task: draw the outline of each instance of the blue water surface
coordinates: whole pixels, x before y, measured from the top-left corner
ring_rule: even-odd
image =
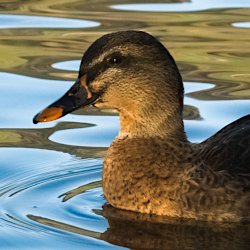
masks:
[[[44,16],[22,15],[21,15],[0,14],[0,29],[4,29],[33,28],[59,28],[63,29],[68,28],[89,28],[96,27],[100,25],[100,23],[95,21],[84,20],[68,18],[63,18]]]

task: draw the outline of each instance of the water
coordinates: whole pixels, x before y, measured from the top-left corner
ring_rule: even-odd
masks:
[[[250,22],[239,22],[237,23],[236,23],[231,24],[235,27],[249,28],[250,28]]]
[[[241,0],[236,1],[234,0],[196,0],[188,1],[190,0],[186,0],[182,1],[175,1],[178,3],[160,3],[154,4],[156,3],[130,4],[126,4],[112,5],[112,8],[120,10],[136,11],[157,12],[184,12],[199,11],[213,9],[217,9],[240,8],[248,8],[250,7],[250,3],[249,1]]]
[[[183,76],[186,94],[184,115],[186,132],[191,141],[199,142],[205,139],[230,122],[249,113],[250,98],[249,47],[250,37],[249,28],[250,0],[210,1],[195,0],[191,1],[158,1],[156,5],[149,1],[92,1],[38,1],[15,1],[0,3],[0,90],[0,249],[203,249],[248,249],[249,225],[218,225],[189,221],[178,221],[167,218],[151,217],[120,211],[106,205],[102,194],[101,181],[102,161],[107,148],[119,129],[119,118],[115,112],[104,110],[100,111],[92,108],[68,115],[57,121],[43,124],[33,125],[32,118],[36,112],[62,95],[71,85],[76,76],[82,54],[93,41],[105,33],[126,29],[139,29],[147,31],[156,36],[167,46],[176,60]]]
[[[40,16],[18,15],[7,15],[4,14],[0,15],[0,29],[9,29],[14,28],[12,29],[23,28],[64,28],[62,29],[69,28],[85,28],[96,27],[100,25],[100,23],[92,21],[81,20],[65,18],[60,18],[48,17]]]

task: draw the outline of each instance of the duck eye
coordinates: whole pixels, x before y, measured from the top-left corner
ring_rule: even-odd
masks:
[[[108,61],[109,64],[113,65],[118,64],[122,61],[122,57],[119,55],[114,55],[110,57],[109,57],[107,61]]]
[[[112,63],[117,63],[118,59],[116,58],[112,58]]]

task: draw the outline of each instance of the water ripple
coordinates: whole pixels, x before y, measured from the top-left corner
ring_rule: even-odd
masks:
[[[53,64],[52,63],[52,67],[56,69],[71,71],[78,71],[79,69],[80,64],[80,60],[73,60],[71,61],[58,62]]]
[[[183,12],[200,11],[212,9],[218,9],[241,8],[249,8],[250,6],[250,2],[245,0],[237,0],[239,1],[231,0],[192,0],[193,1],[188,1],[176,3],[155,3],[149,4],[151,3],[135,4],[136,3],[130,4],[122,4],[112,5],[111,8],[119,10],[128,11],[154,12]]]
[[[18,181],[14,182],[15,177],[12,176],[12,181],[2,179],[0,190],[0,199],[1,201],[0,214],[1,225],[5,228],[10,227],[17,229],[21,229],[21,234],[28,234],[32,236],[26,236],[29,241],[29,247],[35,237],[39,242],[39,239],[49,237],[51,246],[60,238],[64,235],[65,247],[74,237],[77,241],[72,245],[80,246],[80,244],[92,244],[96,245],[96,249],[103,249],[108,243],[96,241],[95,238],[99,238],[100,232],[104,231],[107,227],[107,222],[103,217],[97,214],[93,213],[93,210],[100,210],[105,201],[102,195],[101,182],[101,169],[102,165],[100,160],[83,160],[75,158],[66,154],[49,152],[44,157],[41,150],[23,149],[9,150],[1,149],[1,151],[12,153],[12,157],[5,164],[12,167],[17,173]],[[33,218],[39,218],[46,217],[65,225],[67,224],[75,228],[81,228],[82,238],[74,234],[74,231],[64,226],[58,228],[37,223]],[[43,171],[39,168],[32,169],[28,171],[29,167],[34,167],[32,155],[35,152],[40,155],[33,155],[34,158],[44,160]],[[11,246],[11,240],[6,240],[5,234],[0,234],[1,247],[5,245]],[[21,161],[16,168],[13,164],[15,157],[19,157]],[[63,155],[65,159],[59,159],[62,158],[55,155]],[[70,199],[64,198],[70,195]],[[24,155],[20,157],[19,152]],[[20,169],[19,165],[25,167]],[[68,237],[69,232],[73,233]]]
[[[233,23],[232,26],[240,28],[250,28],[250,22],[236,22],[238,23]]]
[[[0,29],[10,29],[31,28],[63,28],[61,29],[70,28],[89,28],[96,27],[100,25],[100,23],[95,21],[82,20],[78,19],[66,18],[51,17],[28,15],[16,15],[4,14],[0,14]]]

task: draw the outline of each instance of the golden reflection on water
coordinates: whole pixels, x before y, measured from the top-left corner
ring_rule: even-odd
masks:
[[[227,249],[244,250],[247,245],[250,227],[246,227],[246,225],[236,224],[232,225],[228,224],[221,224],[191,221],[187,221],[183,220],[137,213],[116,209],[109,205],[105,205],[102,211],[95,211],[95,213],[101,214],[107,218],[109,226],[103,233],[98,233],[48,218],[32,215],[31,214],[27,215],[28,218],[36,222],[59,229],[64,230],[78,234],[88,236],[106,241],[113,244],[131,249],[146,249],[159,250],[166,249],[171,250],[198,249]]]
[[[211,10],[188,13],[167,13],[123,12],[114,10],[108,7],[115,3],[124,3],[124,1],[73,1],[68,0],[54,1],[42,0],[44,1],[14,1],[3,6],[0,13],[39,15],[76,18],[97,21],[101,23],[100,27],[81,29],[28,29],[0,30],[1,41],[0,50],[1,54],[0,63],[0,70],[6,72],[13,72],[26,75],[52,79],[74,79],[75,73],[62,72],[52,68],[51,64],[60,61],[80,59],[83,52],[95,39],[108,32],[129,29],[139,29],[147,31],[156,36],[168,47],[180,67],[184,80],[212,82],[218,86],[212,91],[206,91],[206,96],[200,94],[198,98],[223,99],[240,99],[249,98],[250,94],[249,85],[249,29],[235,28],[231,24],[235,22],[248,22],[250,9],[229,9]],[[127,4],[135,1],[126,1]]]
[[[65,123],[58,123],[55,127],[43,129],[35,129],[37,130],[31,129],[4,129],[0,130],[0,143],[1,147],[8,147],[23,148],[21,147],[30,148],[35,148],[53,150],[71,154],[82,158],[93,158],[98,157],[96,158],[104,157],[106,152],[106,148],[98,147],[92,148],[76,146],[65,145],[56,143],[48,139],[55,131],[76,128],[80,128],[92,126],[87,124],[77,123],[63,122]]]

